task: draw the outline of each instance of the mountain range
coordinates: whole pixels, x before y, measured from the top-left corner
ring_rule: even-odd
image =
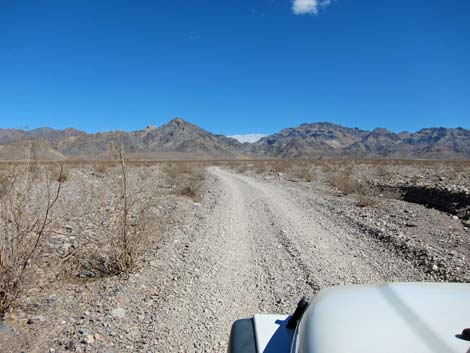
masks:
[[[0,160],[26,159],[32,152],[36,158],[57,160],[71,158],[101,158],[109,155],[110,145],[122,146],[128,155],[147,159],[230,159],[259,158],[303,158],[307,159],[330,158],[385,158],[408,159],[470,159],[470,130],[461,128],[425,128],[413,133],[409,132],[397,133],[381,128],[370,131],[347,127],[327,122],[312,123],[284,129],[277,133],[262,138],[254,143],[242,143],[233,138],[211,133],[180,118],[176,118],[161,127],[149,126],[144,129],[130,132],[114,131],[90,134],[76,129],[57,130],[49,128],[41,128],[32,130],[0,129]]]

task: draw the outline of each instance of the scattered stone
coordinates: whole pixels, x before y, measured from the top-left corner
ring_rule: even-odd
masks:
[[[92,272],[93,271],[89,271],[85,270],[87,271],[82,271],[79,273],[79,277],[82,278],[89,278],[96,277],[96,273]]]
[[[86,335],[82,341],[82,343],[89,345],[94,343],[95,339],[93,335],[87,335],[87,337]]]
[[[116,308],[111,311],[111,315],[116,318],[123,319],[126,317],[126,310],[123,308]]]
[[[27,320],[27,324],[36,324],[41,322],[45,322],[45,317],[40,315],[38,316],[34,316],[30,318]]]
[[[8,330],[8,326],[4,323],[0,321],[0,332],[7,332]]]
[[[65,350],[71,351],[75,351],[76,350],[76,346],[74,342],[73,341],[69,341],[65,346]]]

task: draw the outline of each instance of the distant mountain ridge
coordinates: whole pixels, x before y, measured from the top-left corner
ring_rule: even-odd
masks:
[[[9,159],[7,153],[2,153],[2,146],[5,152],[8,145],[8,151],[12,151],[11,146],[23,147],[29,142],[41,143],[41,152],[38,158],[48,159],[47,157],[53,155],[56,160],[59,153],[63,159],[71,157],[83,157],[88,156],[95,157],[104,155],[109,152],[111,144],[123,147],[128,154],[142,154],[147,156],[155,154],[193,158],[244,158],[247,151],[243,145],[235,139],[221,135],[216,135],[209,132],[180,118],[176,118],[159,128],[150,125],[144,129],[130,132],[120,131],[103,132],[91,134],[75,129],[56,130],[48,128],[35,129],[30,131],[11,129],[0,129],[0,159]],[[24,150],[22,156],[27,155]],[[45,148],[46,144],[49,149]]]
[[[158,128],[153,126],[132,132],[114,131],[90,134],[76,129],[55,130],[47,127],[27,131],[16,129],[0,129],[0,159],[22,159],[27,155],[26,146],[33,141],[38,148],[35,152],[40,159],[62,159],[80,157],[95,157],[106,154],[111,144],[122,146],[127,153],[131,154],[160,157],[165,155],[186,158],[238,159],[243,158],[299,158],[314,159],[323,157],[338,158],[367,158],[470,159],[470,130],[461,128],[425,128],[413,133],[407,132],[395,133],[383,128],[378,128],[371,131],[347,127],[327,122],[312,123],[284,129],[279,132],[262,138],[254,143],[241,143],[233,138],[211,133],[180,118],[176,118]]]
[[[283,158],[310,158],[331,157],[372,158],[437,159],[470,159],[470,130],[461,128],[425,128],[413,133],[407,132],[395,133],[383,128],[377,128],[372,131],[363,130],[356,128],[350,128],[326,122],[303,124],[295,128],[284,129],[280,132],[264,138],[254,144],[257,149],[271,156],[277,156]]]

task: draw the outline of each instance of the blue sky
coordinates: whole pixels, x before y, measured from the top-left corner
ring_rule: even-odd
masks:
[[[368,129],[380,126],[396,131],[417,129],[429,126],[470,127],[470,0],[296,0],[155,0],[151,1],[93,0],[0,0],[0,127],[33,128],[47,125],[56,128],[75,127],[92,132],[117,129],[136,130],[150,124],[159,126],[177,115],[213,132],[226,134],[269,133],[305,122],[328,121]]]

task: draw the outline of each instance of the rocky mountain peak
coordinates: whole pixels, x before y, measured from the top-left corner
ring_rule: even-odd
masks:
[[[415,132],[404,132],[397,134],[381,127],[370,131],[347,127],[327,122],[304,123],[298,126],[284,129],[277,133],[267,136],[256,142],[243,144],[232,138],[214,134],[186,121],[179,116],[159,128],[151,125],[142,130],[130,132],[120,131],[91,134],[74,129],[57,130],[45,127],[33,130],[0,129],[0,145],[13,145],[17,142],[32,139],[46,143],[50,149],[47,155],[80,156],[95,156],[100,153],[105,153],[110,142],[122,145],[128,153],[185,153],[189,155],[208,156],[212,158],[244,157],[317,158],[325,156],[329,157],[380,158],[422,158],[445,159],[470,159],[470,130],[461,128],[425,128]],[[13,158],[13,153],[6,152],[10,150],[3,147],[4,153],[3,159]]]
[[[389,130],[384,128],[375,128],[370,134],[370,135],[374,135],[379,136],[390,135],[394,133]]]
[[[175,118],[171,120],[167,123],[162,126],[162,127],[167,126],[180,127],[187,126],[191,125],[192,126],[194,125],[190,123],[182,118],[178,117],[175,117]]]

